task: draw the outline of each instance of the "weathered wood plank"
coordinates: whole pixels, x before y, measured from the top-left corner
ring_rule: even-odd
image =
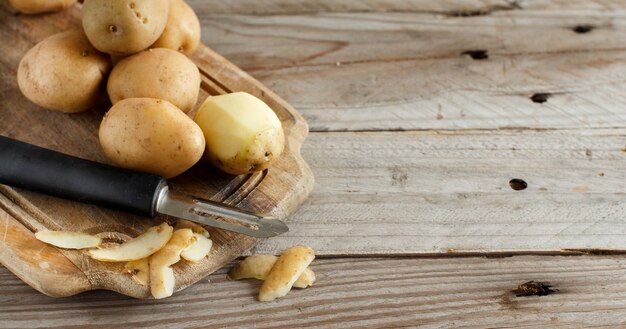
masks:
[[[399,0],[319,0],[315,1],[307,0],[232,0],[228,1],[210,0],[187,0],[200,15],[211,14],[231,14],[266,15],[298,14],[341,13],[384,12],[424,13],[466,17],[487,15],[502,11],[529,9],[541,9],[578,10],[582,8],[592,10],[607,10],[624,9],[624,4],[619,1],[608,0]]]
[[[286,298],[266,303],[255,302],[255,297],[260,285],[256,282],[233,282],[226,279],[224,269],[165,301],[138,301],[105,291],[91,292],[60,300],[44,296],[21,282],[3,267],[0,271],[0,328],[86,328],[142,327],[177,328],[183,327],[218,328],[234,327],[281,328],[307,327],[328,328],[365,327],[374,328],[409,326],[424,328],[504,327],[509,328],[581,328],[604,327],[623,328],[626,324],[626,260],[621,256],[516,256],[502,259],[468,258],[422,259],[408,258],[386,259],[318,259],[312,265],[318,276],[317,284],[310,289],[292,291]],[[547,296],[516,297],[511,290],[530,280],[549,282],[557,292]]]
[[[293,244],[303,243],[311,246],[321,254],[407,254],[418,253],[506,251],[556,251],[566,248],[593,248],[626,250],[626,129],[599,130],[545,131],[406,132],[382,133],[312,133],[303,147],[303,153],[315,174],[316,186],[309,200],[292,216],[289,233],[261,242],[256,251],[277,252]],[[529,185],[525,191],[515,191],[508,185],[512,178],[522,179]]]
[[[307,118],[312,131],[373,130],[473,129],[521,127],[538,128],[625,127],[626,123],[626,64],[626,1],[519,1],[513,6],[510,1],[290,1],[272,0],[252,3],[248,1],[192,1],[203,23],[203,41],[282,95]],[[488,59],[474,60],[463,52],[472,50],[486,50]],[[529,97],[538,93],[551,94],[546,103],[534,103]],[[590,26],[588,33],[577,33],[572,30],[578,26]]]

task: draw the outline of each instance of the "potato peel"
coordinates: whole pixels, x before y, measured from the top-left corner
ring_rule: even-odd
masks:
[[[101,261],[112,262],[120,262],[131,261],[145,258],[160,250],[168,241],[172,237],[173,228],[166,223],[150,228],[144,233],[135,238],[118,245],[107,248],[103,248],[89,251],[89,255],[93,258]]]
[[[270,301],[285,296],[291,289],[295,282],[303,273],[315,257],[314,252],[311,248],[305,246],[297,245],[284,251],[271,269],[266,279],[261,287],[258,297],[260,301]]]
[[[228,278],[232,280],[249,279],[266,280],[268,274],[276,262],[278,258],[277,256],[261,254],[257,254],[248,257],[242,261],[236,266],[231,269],[227,274]],[[301,288],[306,288],[313,285],[316,279],[315,273],[308,266],[294,283],[292,287]]]
[[[211,238],[209,233],[205,228],[198,224],[191,221],[186,220],[182,219],[180,219],[176,222],[175,227],[176,230],[180,229],[187,228],[191,229],[193,233],[201,234],[207,238]]]
[[[196,238],[191,229],[186,228],[174,231],[166,245],[151,256],[149,261],[150,269],[150,287],[152,295],[155,299],[159,299],[171,296],[175,285],[175,278],[171,266],[181,260],[180,253],[195,242]]]
[[[43,230],[35,233],[36,238],[41,241],[60,248],[69,249],[81,249],[98,247],[102,242],[101,238],[80,232],[57,231],[47,230]]]
[[[313,270],[309,267],[307,267],[303,273],[298,277],[298,279],[294,282],[293,287],[303,289],[312,286],[316,280],[316,276]]]
[[[210,252],[213,244],[212,240],[205,236],[201,234],[197,233],[193,233],[196,239],[196,241],[188,247],[182,251],[181,256],[185,260],[193,262],[197,262],[201,260],[207,256]]]
[[[125,273],[131,275],[132,279],[141,285],[145,286],[149,284],[150,275],[149,266],[149,258],[142,258],[142,259],[131,261],[125,264]]]

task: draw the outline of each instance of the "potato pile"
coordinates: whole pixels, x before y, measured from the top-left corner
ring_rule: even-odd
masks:
[[[18,85],[24,96],[41,107],[67,113],[76,113],[90,109],[101,100],[101,92],[104,85],[112,106],[102,120],[99,131],[100,144],[106,156],[117,166],[151,173],[170,178],[181,174],[197,163],[204,155],[215,166],[225,172],[236,175],[265,170],[281,155],[285,144],[281,123],[276,115],[264,102],[249,94],[241,92],[210,97],[197,109],[201,78],[199,69],[187,56],[198,48],[200,41],[200,23],[192,8],[182,0],[84,0],[82,7],[82,28],[55,34],[40,42],[25,54],[19,65],[17,75]],[[10,0],[16,9],[25,13],[39,13],[63,9],[76,1],[38,0]],[[189,113],[197,113],[193,120]]]

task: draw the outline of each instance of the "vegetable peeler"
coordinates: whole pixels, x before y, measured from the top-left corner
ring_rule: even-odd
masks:
[[[15,187],[23,188],[62,198],[85,203],[89,203],[153,218],[158,214],[162,214],[185,219],[198,223],[259,238],[265,238],[279,235],[288,231],[287,225],[275,218],[243,210],[220,203],[190,196],[173,191],[168,188],[167,180],[162,176],[120,168],[74,157],[2,136],[0,136],[0,183]]]

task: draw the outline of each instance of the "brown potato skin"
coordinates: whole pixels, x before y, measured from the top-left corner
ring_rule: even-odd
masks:
[[[10,5],[19,12],[27,14],[38,14],[43,13],[60,11],[66,9],[78,1],[74,0],[9,0]]]
[[[167,48],[175,50],[187,55],[191,54],[198,48],[201,38],[201,26],[198,17],[190,6],[183,0],[170,0],[168,21],[164,30],[160,37],[150,48]]]
[[[147,48],[157,40],[163,31],[167,22],[169,7],[169,0],[85,0],[82,9],[83,16],[82,24],[86,34],[92,44],[100,51],[114,55],[126,55],[138,52]]]
[[[142,97],[163,99],[173,104],[183,111],[188,112],[195,106],[199,93],[201,80],[199,71],[196,65],[184,55],[174,50],[163,48],[157,48],[144,51],[120,60],[111,73],[107,85],[107,92],[113,105],[123,99]]]
[[[194,165],[202,156],[205,146],[204,136],[197,124],[172,104],[164,100],[148,98],[129,98],[116,103],[106,114],[100,126],[99,135],[100,143],[106,155],[112,162],[121,167],[152,173],[168,178],[179,175]]]
[[[94,106],[100,95],[100,86],[110,67],[109,57],[97,51],[88,41],[82,30],[76,29],[53,35],[45,39],[30,49],[22,59],[18,67],[17,77],[18,85],[24,96],[34,103],[42,107],[68,113],[73,113],[86,110]]]

